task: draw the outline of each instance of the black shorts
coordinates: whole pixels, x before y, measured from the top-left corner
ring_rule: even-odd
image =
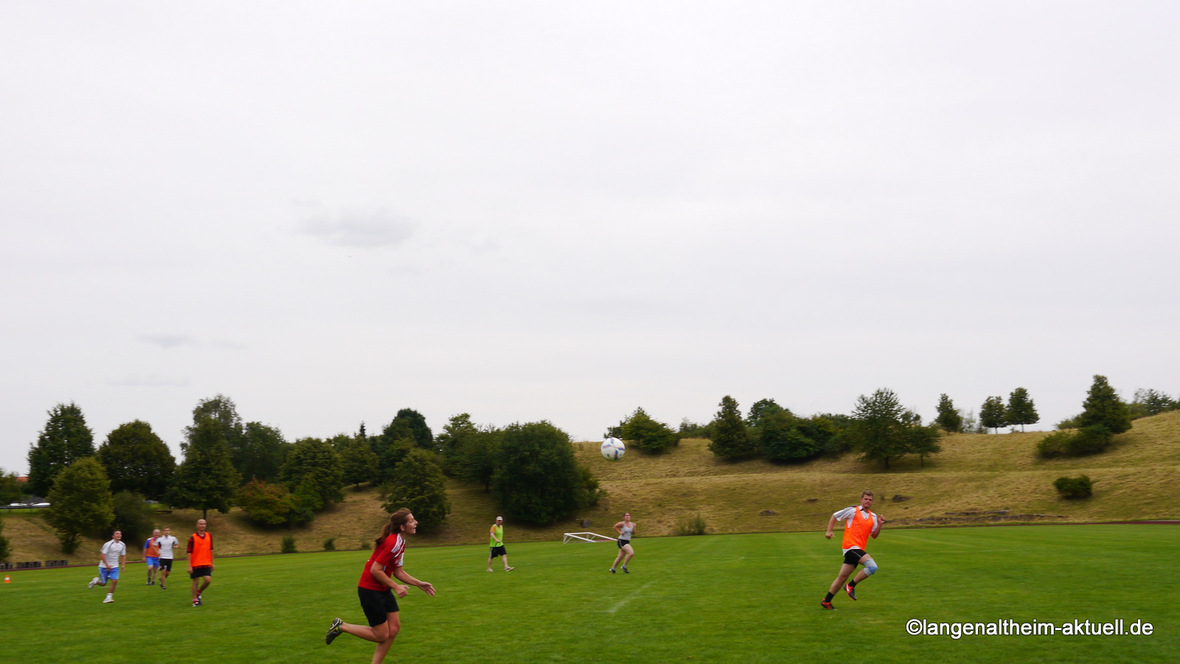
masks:
[[[397,601],[391,589],[381,591],[358,587],[358,595],[362,609],[368,621],[370,628],[387,622],[389,613],[395,613],[399,611]]]
[[[844,564],[857,565],[862,558],[868,555],[866,552],[860,549],[851,549],[844,554]]]
[[[506,556],[506,550],[504,546],[497,546],[495,547],[491,547],[490,554],[490,558],[495,558],[501,556]]]
[[[211,577],[212,573],[212,566],[202,566],[200,567],[194,567],[190,575],[190,579],[196,579],[204,577]]]
[[[159,568],[162,570],[166,570],[170,572],[172,569],[173,563],[173,559],[169,558],[161,558],[159,561]]]
[[[631,544],[630,540],[628,540],[618,539],[617,542],[618,548],[621,549],[625,546]]]

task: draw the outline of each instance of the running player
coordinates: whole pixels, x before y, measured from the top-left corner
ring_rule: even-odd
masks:
[[[617,523],[613,526],[618,534],[617,543],[619,551],[613,564],[609,571],[614,574],[621,560],[622,563],[621,568],[624,573],[629,573],[627,564],[634,554],[634,552],[631,542],[635,529],[636,524],[630,521],[631,513],[625,513],[623,521]]]
[[[166,581],[172,570],[174,560],[175,550],[179,545],[177,538],[171,534],[170,526],[163,529],[163,534],[157,541],[159,548],[159,563],[160,569],[159,576],[160,586],[161,590],[166,590]]]
[[[374,551],[366,564],[358,583],[358,595],[369,626],[344,623],[340,618],[334,618],[324,640],[329,645],[342,633],[347,633],[377,644],[371,664],[381,664],[400,630],[399,606],[395,597],[404,598],[408,593],[407,587],[396,582],[419,587],[430,596],[436,595],[432,584],[417,579],[408,574],[403,567],[405,536],[416,532],[417,522],[409,509],[403,508],[393,513],[377,539]]]
[[[151,537],[146,540],[143,546],[143,551],[144,559],[147,569],[147,581],[146,585],[154,585],[159,569],[159,562],[160,548],[158,542],[160,535],[160,529],[154,529]]]
[[[869,537],[877,538],[885,519],[869,511],[874,499],[872,491],[863,491],[860,506],[852,506],[836,512],[830,518],[825,537],[831,540],[836,521],[845,521],[844,533],[842,542],[844,561],[837,576],[820,605],[825,609],[832,609],[831,600],[842,587],[851,599],[856,600],[855,586],[876,572],[878,568],[874,560],[865,551]],[[865,566],[850,583],[844,582],[856,568],[858,564]]]

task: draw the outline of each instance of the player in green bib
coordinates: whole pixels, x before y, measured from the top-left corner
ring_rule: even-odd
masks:
[[[503,516],[498,516],[495,523],[490,527],[490,552],[487,565],[487,571],[492,573],[492,560],[496,557],[503,556],[504,572],[512,571],[514,567],[509,566],[503,536]]]

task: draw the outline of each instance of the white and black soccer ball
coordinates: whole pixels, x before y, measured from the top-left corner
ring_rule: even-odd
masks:
[[[617,438],[612,437],[605,440],[601,446],[601,453],[604,458],[612,461],[620,459],[625,453],[626,449],[623,441]]]

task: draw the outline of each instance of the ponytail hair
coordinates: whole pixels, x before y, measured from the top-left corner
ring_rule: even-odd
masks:
[[[401,508],[390,515],[388,522],[384,526],[380,535],[376,540],[376,545],[380,546],[385,539],[392,534],[399,533],[411,515],[411,510],[408,508]]]

